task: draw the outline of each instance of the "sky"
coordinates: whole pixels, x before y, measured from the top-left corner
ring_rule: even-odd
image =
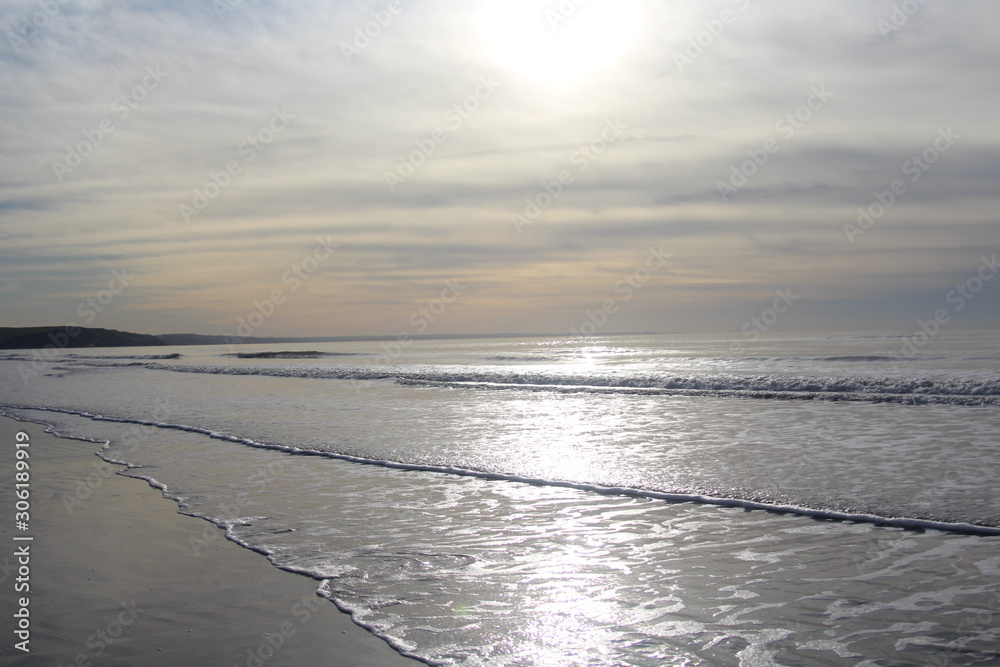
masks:
[[[83,325],[141,332],[312,336],[522,332],[555,333],[913,330],[937,317],[942,327],[1000,326],[1000,284],[994,257],[1000,249],[999,3],[991,1],[731,0],[698,3],[642,0],[353,0],[324,2],[247,0],[116,1],[38,0],[0,6],[0,326]]]

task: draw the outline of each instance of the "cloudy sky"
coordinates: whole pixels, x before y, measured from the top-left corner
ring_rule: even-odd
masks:
[[[428,311],[426,332],[567,332],[600,308],[609,311],[601,331],[733,331],[774,304],[777,289],[796,297],[776,330],[895,329],[907,334],[943,308],[956,326],[1000,325],[1000,280],[987,260],[1000,250],[1000,48],[996,39],[1000,2],[737,0],[698,3],[643,0],[337,0],[326,2],[247,0],[43,0],[0,4],[0,324],[8,326],[79,324],[154,333],[227,333],[258,309],[256,335],[393,334],[411,329]]]

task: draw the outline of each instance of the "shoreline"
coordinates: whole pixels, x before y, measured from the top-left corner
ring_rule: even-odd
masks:
[[[41,425],[0,416],[0,437],[4,444],[0,465],[0,499],[9,512],[0,526],[0,536],[7,541],[5,561],[0,559],[0,613],[12,620],[20,608],[21,596],[27,596],[30,625],[29,654],[17,649],[14,628],[4,634],[0,659],[17,665],[108,664],[174,665],[187,662],[253,667],[306,664],[351,667],[389,667],[424,664],[401,655],[386,642],[363,628],[317,593],[318,581],[274,567],[267,559],[226,539],[218,526],[219,537],[195,552],[188,543],[193,523],[205,521],[179,513],[178,507],[144,480],[116,474],[125,467],[108,463],[96,455],[97,443],[53,436]],[[17,432],[27,433],[30,470],[30,524],[27,532],[14,530],[15,441]],[[28,592],[16,592],[17,549],[27,546],[30,552]],[[32,541],[14,541],[14,537],[32,537]]]
[[[98,417],[89,413],[66,409],[52,408],[56,412],[123,424],[158,425],[226,441],[235,441],[254,448],[333,459],[392,469],[429,472],[492,480],[575,489],[603,495],[624,496],[672,502],[692,502],[703,505],[738,508],[841,522],[869,524],[881,527],[890,527],[919,531],[930,530],[953,534],[993,537],[1000,536],[1000,526],[983,523],[949,522],[940,519],[885,515],[859,511],[837,510],[787,504],[773,501],[722,495],[716,496],[693,492],[660,491],[640,488],[604,486],[590,483],[528,477],[498,472],[485,472],[466,468],[394,461],[333,452],[257,442],[251,439],[220,435],[204,428],[174,424],[163,424],[141,420]],[[15,406],[5,406],[14,409],[37,410],[45,411],[49,408],[22,408]],[[146,481],[142,476],[134,476],[141,481]]]

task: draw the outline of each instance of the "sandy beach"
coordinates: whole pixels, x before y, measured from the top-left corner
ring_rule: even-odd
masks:
[[[0,427],[4,455],[0,459],[0,497],[6,512],[0,533],[5,543],[0,560],[0,600],[4,629],[0,663],[18,665],[142,665],[212,664],[254,667],[288,665],[366,667],[422,664],[399,655],[386,643],[361,628],[316,593],[316,581],[274,568],[266,559],[218,536],[195,551],[189,543],[192,527],[204,521],[177,513],[177,506],[143,481],[114,474],[120,467],[108,465],[96,456],[97,444],[53,437],[38,425],[1,418]],[[28,433],[30,458],[30,519],[27,531],[15,528],[14,486],[18,431]],[[17,650],[16,618],[23,596],[29,597],[30,653]],[[19,576],[17,549],[29,552],[28,577]],[[30,587],[30,592],[16,592],[21,578]],[[14,541],[29,535],[33,540]]]

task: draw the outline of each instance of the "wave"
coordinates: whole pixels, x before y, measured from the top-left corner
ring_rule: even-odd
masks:
[[[447,466],[401,462],[298,447],[284,444],[264,443],[195,426],[107,416],[63,408],[0,404],[0,415],[21,421],[34,421],[6,412],[7,410],[49,412],[73,415],[99,421],[177,430],[203,435],[216,440],[242,444],[250,447],[280,451],[290,454],[321,457],[392,469],[427,472],[472,477],[489,480],[574,489],[604,495],[615,495],[673,502],[689,502],[797,515],[830,520],[859,522],[910,529],[929,529],[979,535],[1000,535],[1000,526],[943,521],[916,517],[885,516],[869,513],[856,513],[788,504],[782,504],[738,497],[716,496],[687,492],[675,492],[626,487],[613,487],[554,479],[534,478],[510,474]],[[127,466],[129,475],[143,478],[161,490],[165,496],[180,501],[177,497],[169,494],[167,488],[151,477],[143,475],[140,468],[110,457],[103,450],[99,453],[107,462]],[[45,425],[48,432],[58,435],[49,423],[35,421]],[[59,436],[94,442],[99,441],[73,436]],[[110,446],[108,440],[103,440],[104,450]]]
[[[885,402],[917,405],[938,404],[1000,406],[1000,378],[899,378],[864,376],[831,377],[819,376],[650,373],[646,372],[562,373],[524,371],[507,367],[475,368],[457,371],[452,367],[338,366],[316,367],[286,366],[172,366],[146,363],[145,368],[178,372],[235,375],[254,375],[358,381],[393,379],[401,384],[470,389],[549,391],[569,393],[632,394],[675,396],[698,396],[766,399]]]
[[[905,334],[861,334],[845,335],[837,335],[820,337],[824,340],[886,340],[907,338],[911,335]]]
[[[222,356],[234,357],[242,359],[300,359],[323,358],[350,356],[370,356],[366,353],[336,352],[306,351],[266,351],[264,352],[243,352],[222,354]]]
[[[842,356],[836,356],[820,357],[809,359],[813,361],[840,362],[895,362],[899,361],[899,357],[888,355],[846,355]]]
[[[140,355],[89,355],[72,353],[66,356],[73,359],[88,360],[92,359],[103,360],[165,360],[180,359],[183,355],[179,353]]]
[[[51,357],[44,355],[30,355],[22,353],[5,353],[0,355],[0,361],[17,361],[36,362],[40,360],[49,361],[62,361],[71,360],[75,361],[98,360],[130,360],[147,361],[180,359],[184,356],[179,353],[136,355],[97,355],[70,353],[64,356],[55,355]]]
[[[899,363],[906,360],[902,357],[891,355],[844,355],[840,356],[808,357],[739,357],[734,360],[741,361],[786,362],[832,362],[847,363],[870,362],[886,362]],[[945,359],[948,357],[930,357],[922,356],[920,361],[937,360]]]

